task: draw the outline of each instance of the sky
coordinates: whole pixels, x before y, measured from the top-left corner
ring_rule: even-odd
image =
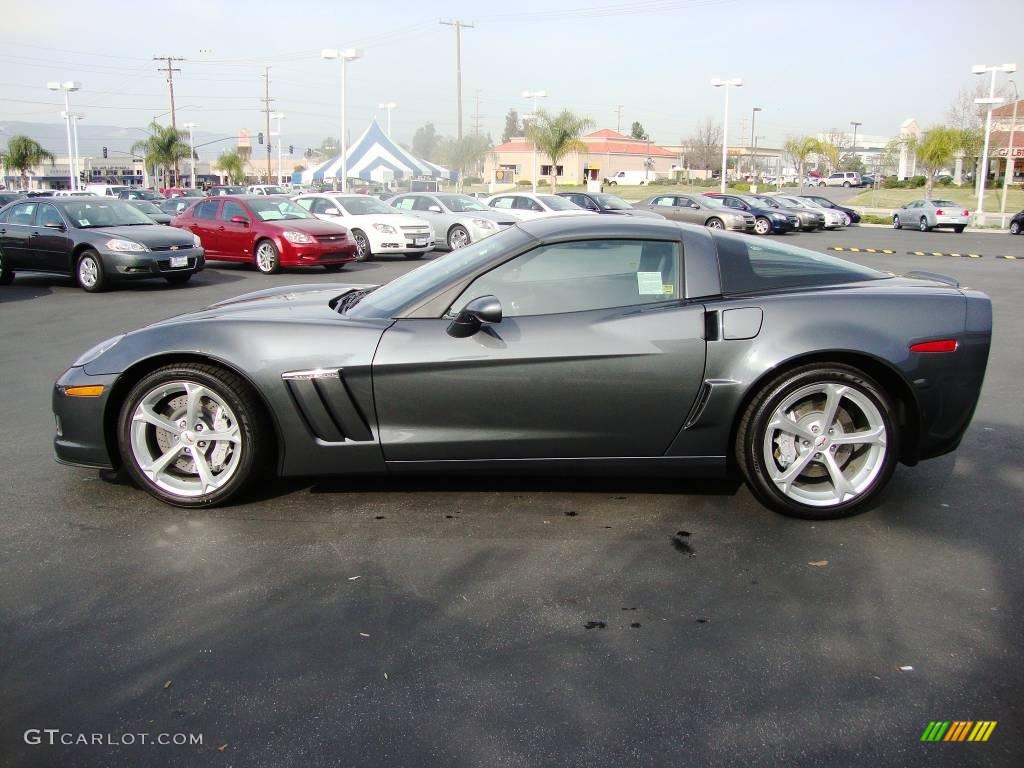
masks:
[[[567,108],[591,118],[598,127],[616,128],[616,106],[622,105],[622,132],[638,119],[656,143],[679,143],[707,116],[722,120],[723,92],[710,86],[709,79],[743,77],[744,86],[731,92],[729,137],[749,141],[751,107],[761,107],[756,126],[760,146],[777,146],[788,135],[848,129],[855,119],[864,135],[893,135],[908,116],[926,126],[941,120],[960,87],[973,87],[972,64],[1024,63],[1018,28],[1019,0],[883,2],[879,0],[605,0],[517,0],[513,2],[314,0],[227,2],[187,0],[158,4],[105,0],[99,3],[38,0],[6,4],[4,45],[0,54],[0,120],[61,123],[62,97],[45,89],[47,80],[81,80],[71,106],[91,124],[136,129],[170,108],[166,81],[153,55],[185,56],[174,79],[179,124],[193,120],[206,136],[262,131],[263,67],[270,66],[272,107],[286,114],[283,133],[309,145],[340,132],[340,65],[320,58],[323,47],[361,47],[364,57],[348,65],[348,123],[354,139],[374,117],[387,122],[377,104],[394,100],[393,138],[409,144],[415,129],[429,120],[441,134],[456,134],[455,29],[438,22],[457,19],[475,25],[462,31],[464,132],[473,131],[478,96],[482,130],[499,140],[508,108],[531,111],[522,90],[546,90],[541,107],[555,111]]]

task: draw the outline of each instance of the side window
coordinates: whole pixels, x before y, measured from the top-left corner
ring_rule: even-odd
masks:
[[[404,210],[412,210],[415,203],[416,198],[412,197],[405,197],[394,201],[394,207]]]
[[[293,201],[306,210],[311,210],[313,203],[315,199],[308,198],[304,198]]]
[[[38,203],[23,203],[14,207],[9,213],[8,223],[29,226],[33,224],[34,216]]]
[[[429,211],[431,205],[436,205],[435,201],[428,197],[422,196],[418,196],[414,198],[413,210],[422,211]]]
[[[45,204],[40,206],[36,216],[37,225],[43,227],[63,225],[63,220],[58,210],[53,205]]]
[[[736,209],[740,209],[743,207],[740,201],[734,198],[728,197],[726,198],[722,198],[725,205],[728,207]]]
[[[328,209],[337,209],[337,205],[332,201],[322,198],[317,198],[312,201],[312,207],[307,206],[307,208],[316,214],[325,214]]]
[[[499,197],[492,201],[491,206],[498,209],[511,209],[513,206],[514,198],[508,197]]]
[[[230,221],[233,217],[238,216],[248,218],[244,208],[236,202],[230,201],[225,201],[222,208],[220,219],[226,221]]]
[[[694,201],[688,197],[682,196],[677,196],[675,199],[675,205],[682,207],[687,207],[693,205]]]
[[[555,314],[640,305],[674,300],[682,294],[678,276],[680,244],[676,242],[633,240],[590,240],[542,246],[501,265],[476,279],[453,305],[451,312],[455,313],[471,299],[492,293],[501,301],[504,315],[509,317]]]
[[[652,204],[656,206],[666,206],[670,207],[674,205],[676,198],[669,196],[656,197]]]
[[[513,198],[513,208],[519,210],[528,210],[538,212],[543,212],[544,210],[540,204],[530,198],[522,197]]]
[[[193,217],[199,219],[215,219],[218,205],[216,201],[205,201],[197,204],[193,210]]]

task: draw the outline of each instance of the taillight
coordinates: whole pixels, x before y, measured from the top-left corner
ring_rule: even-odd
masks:
[[[936,211],[936,215],[940,215],[940,217],[944,213],[942,209],[939,209]]]
[[[965,216],[969,216],[969,210],[965,209],[962,211],[962,215]]]
[[[953,352],[958,349],[958,341],[954,339],[947,339],[934,341],[922,342],[911,345],[909,349],[911,352],[926,353],[944,353]]]

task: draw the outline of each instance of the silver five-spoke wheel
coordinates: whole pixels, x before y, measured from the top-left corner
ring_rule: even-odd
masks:
[[[238,468],[245,447],[237,416],[223,396],[210,387],[186,380],[167,382],[152,388],[139,400],[132,416],[130,431],[131,450],[137,467],[151,483],[166,492],[178,497],[199,497],[213,493],[230,481]]]

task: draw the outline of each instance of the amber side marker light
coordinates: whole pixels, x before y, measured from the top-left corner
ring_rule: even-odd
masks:
[[[910,346],[910,352],[929,353],[944,353],[953,352],[958,349],[958,341],[954,339],[949,339],[945,340],[940,340],[916,343]]]
[[[71,397],[97,397],[103,394],[105,389],[104,385],[84,385],[82,386],[72,386],[63,388],[64,394]]]

